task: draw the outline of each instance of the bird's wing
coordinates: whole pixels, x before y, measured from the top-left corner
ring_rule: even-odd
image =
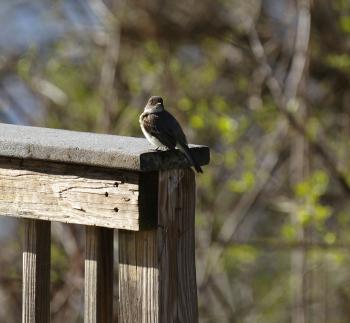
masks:
[[[163,116],[161,117],[167,122],[163,122],[161,123],[170,126],[167,130],[172,136],[176,138],[176,143],[178,143],[181,145],[187,145],[187,140],[185,135],[180,125],[176,119],[169,112],[165,111],[162,112]]]
[[[182,151],[190,162],[195,168],[197,172],[201,173],[203,172],[199,164],[193,155],[191,151],[188,146],[186,137],[180,125],[177,121],[171,114],[164,110],[162,118],[163,118],[162,121],[166,121],[167,122],[162,122],[162,125],[168,125],[169,129],[164,129],[164,131],[166,130],[170,131],[172,136],[176,138],[176,144],[181,151]]]
[[[174,149],[176,145],[176,138],[171,131],[171,127],[168,127],[166,123],[167,119],[164,119],[163,112],[159,113],[154,113],[145,115],[142,120],[144,129],[151,135],[156,138],[169,149]]]

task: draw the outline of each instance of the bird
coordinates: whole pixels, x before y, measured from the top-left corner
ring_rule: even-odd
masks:
[[[172,150],[178,148],[186,157],[198,173],[203,173],[202,169],[196,160],[188,146],[188,143],[185,135],[179,123],[172,114],[165,110],[162,97],[158,96],[153,96],[149,98],[142,114],[140,115],[139,120],[140,126],[143,133],[146,138],[152,145],[156,147],[156,150],[165,149]]]

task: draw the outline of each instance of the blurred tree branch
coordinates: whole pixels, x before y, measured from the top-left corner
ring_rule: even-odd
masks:
[[[338,182],[346,194],[350,195],[350,186],[347,181],[346,177],[340,169],[338,169],[337,165],[330,153],[331,149],[326,146],[326,140],[322,138],[318,139],[319,140],[310,137],[304,125],[307,121],[300,122],[290,110],[288,104],[290,102],[284,93],[278,80],[274,77],[272,69],[268,62],[265,51],[254,25],[252,27],[250,34],[250,42],[252,51],[256,59],[261,65],[267,76],[267,85],[269,89],[277,107],[280,111],[287,119],[292,127],[308,141],[311,149],[315,151],[322,159],[325,165]],[[290,84],[295,84],[295,79],[299,78],[299,72],[289,79]],[[295,64],[301,67],[305,65],[300,62],[298,57]],[[290,89],[288,92],[292,92]]]
[[[101,115],[101,126],[104,131],[110,132],[112,128],[111,122],[115,119],[115,111],[117,111],[118,101],[118,97],[115,82],[117,65],[119,56],[120,46],[120,29],[119,24],[114,17],[109,18],[114,21],[111,23],[112,29],[108,34],[108,37],[106,41],[106,46],[103,64],[102,64],[100,80],[100,88],[99,88],[101,97],[102,97],[104,110]]]
[[[223,309],[227,314],[226,315],[230,323],[237,323],[237,314],[235,310],[228,300],[227,297],[218,285],[214,280],[213,277],[209,277],[208,284],[208,288],[209,286],[218,301],[221,305]]]
[[[249,213],[249,211],[257,200],[261,195],[265,187],[276,171],[286,159],[287,155],[282,151],[276,157],[266,156],[265,159],[257,173],[262,177],[251,192],[245,194],[236,205],[234,210],[221,227],[221,229],[217,237],[208,250],[207,255],[206,271],[202,281],[199,285],[203,288],[207,285],[212,274],[213,268],[216,266],[226,247],[230,245],[235,233],[236,233],[238,228],[245,218]],[[275,140],[280,139],[284,131],[285,127],[280,127],[276,133]],[[268,144],[272,144],[270,140]]]
[[[344,243],[339,242],[330,244],[325,242],[319,241],[307,241],[303,240],[289,241],[284,241],[280,239],[272,239],[267,238],[265,239],[253,239],[245,240],[235,239],[231,240],[229,245],[243,245],[252,246],[257,248],[261,248],[275,250],[289,250],[291,251],[296,249],[323,250],[342,250],[346,251],[346,250],[350,249],[350,244]]]

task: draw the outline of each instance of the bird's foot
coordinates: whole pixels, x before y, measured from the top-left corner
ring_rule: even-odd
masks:
[[[163,147],[159,146],[155,148],[155,151],[159,152],[160,151],[165,151],[169,149],[167,147]]]

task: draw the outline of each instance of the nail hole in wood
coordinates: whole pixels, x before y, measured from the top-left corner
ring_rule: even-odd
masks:
[[[105,197],[108,197],[109,194],[107,193],[109,192],[105,192]]]
[[[116,212],[120,211],[119,210],[118,207],[115,207],[114,210]]]

